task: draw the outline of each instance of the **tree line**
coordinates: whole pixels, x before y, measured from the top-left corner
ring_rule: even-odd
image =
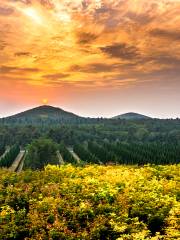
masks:
[[[4,154],[5,150],[5,145],[0,144],[0,157]]]
[[[66,123],[60,124],[52,124],[38,125],[34,124],[24,125],[10,125],[0,124],[0,141],[2,145],[12,145],[17,144],[21,146],[25,146],[35,140],[41,137],[51,139],[57,143],[63,142],[67,145],[72,145],[81,144],[85,141],[93,141],[100,142],[106,139],[111,142],[118,141],[128,143],[153,143],[180,144],[180,120],[161,120],[157,119],[143,120],[110,120],[101,119],[101,120],[76,124],[70,124]]]
[[[61,142],[58,149],[59,149],[60,153],[61,154],[64,161],[66,163],[76,164],[77,162],[72,155],[63,142]]]
[[[4,167],[9,168],[12,164],[16,158],[20,151],[20,150],[19,146],[15,145],[11,147],[9,151],[5,154],[5,156],[0,159],[0,167]]]
[[[84,163],[88,163],[97,164],[99,163],[99,159],[92,153],[86,148],[81,144],[76,144],[73,149],[74,149],[75,152],[80,158]]]
[[[163,165],[168,164],[176,164],[180,163],[180,145],[168,144],[152,143],[144,144],[128,143],[124,143],[118,142],[110,143],[106,141],[106,142],[99,144],[96,142],[88,142],[87,148],[86,150],[86,145],[80,147],[81,151],[76,147],[75,150],[81,159],[85,157],[84,152],[88,151],[92,158],[91,161],[96,163],[98,162],[105,164],[112,162],[118,164],[129,164],[131,165],[136,164],[140,165],[149,164]]]

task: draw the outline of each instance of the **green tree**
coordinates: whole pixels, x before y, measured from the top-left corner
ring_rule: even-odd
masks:
[[[31,142],[33,143],[29,145],[28,150],[28,154],[25,160],[25,167],[27,168],[38,169],[42,169],[45,165],[50,164],[58,164],[58,161],[56,153],[57,149],[57,144],[52,141],[53,140],[41,138]]]

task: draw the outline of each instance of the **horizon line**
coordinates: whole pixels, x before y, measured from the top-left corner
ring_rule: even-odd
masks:
[[[19,112],[16,112],[9,115],[0,117],[0,119],[2,119],[15,116],[18,114],[23,113],[27,111],[42,107],[50,107],[59,109],[76,115],[79,117],[85,118],[100,119],[98,118],[107,119],[112,119],[118,116],[128,114],[133,114],[131,113],[135,114],[144,115],[142,116],[149,117],[150,119],[169,120],[173,120],[180,119],[179,117],[174,117],[160,118],[147,115],[144,113],[135,112],[133,111],[123,112],[116,115],[114,115],[110,117],[99,116],[95,117],[86,116],[82,116],[73,112],[60,107],[60,106],[55,105],[53,106],[54,105],[42,104],[44,105],[33,106],[27,109],[26,107],[24,110],[19,110]]]

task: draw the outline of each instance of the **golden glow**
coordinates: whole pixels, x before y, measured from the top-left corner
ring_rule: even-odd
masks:
[[[61,12],[63,13],[58,14],[57,17],[62,21],[66,22],[70,22],[71,19],[69,14],[65,13]]]
[[[36,9],[30,8],[25,8],[27,9],[23,9],[22,11],[25,15],[29,17],[35,22],[38,24],[42,24],[43,22],[42,18],[39,14]]]
[[[153,0],[149,1],[145,0],[128,0],[124,1],[110,0],[90,0],[86,1],[80,0],[50,0],[12,1],[4,0],[0,4],[0,68],[0,80],[23,82],[28,85],[40,87],[69,88],[69,87],[95,89],[108,88],[117,89],[148,81],[160,80],[164,81],[164,77],[157,75],[169,70],[178,69],[180,52],[179,38],[180,20],[179,14],[180,4],[179,0]]]
[[[48,99],[44,98],[42,101],[43,104],[47,105],[48,103]]]

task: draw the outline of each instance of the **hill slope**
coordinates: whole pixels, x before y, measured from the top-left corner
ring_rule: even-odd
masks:
[[[141,114],[131,112],[123,114],[113,117],[113,119],[120,119],[131,120],[146,119],[152,119],[149,117]]]
[[[52,123],[57,122],[57,123],[62,122],[77,121],[75,120],[81,119],[81,117],[70,112],[68,112],[56,107],[45,105],[43,105],[17,114],[0,120],[6,122],[28,123],[32,123],[45,122],[49,123],[52,122]]]

